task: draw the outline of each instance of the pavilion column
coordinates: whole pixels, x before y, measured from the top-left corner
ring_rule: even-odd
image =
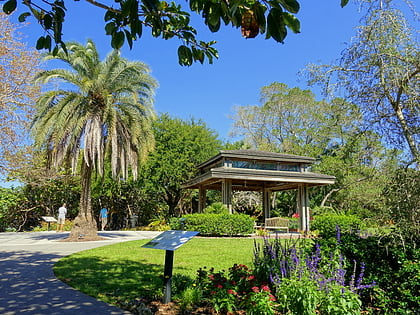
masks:
[[[264,218],[270,218],[271,216],[271,190],[266,188],[263,188],[262,195],[263,193],[263,204]]]
[[[297,197],[297,204],[298,212],[300,217],[299,222],[299,227],[301,231],[308,232],[309,230],[309,221],[310,217],[309,210],[310,212],[309,203],[309,199],[308,188],[306,184],[299,184],[298,188]]]
[[[222,182],[222,202],[228,209],[230,214],[234,213],[233,212],[232,207],[232,181],[229,179],[223,179]]]
[[[206,206],[206,189],[201,185],[200,184],[199,191],[199,197],[198,212],[201,214]]]

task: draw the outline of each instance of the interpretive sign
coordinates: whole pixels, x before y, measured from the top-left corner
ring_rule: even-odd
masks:
[[[173,263],[174,251],[187,242],[196,235],[200,232],[190,231],[170,230],[162,233],[147,243],[142,246],[142,247],[146,248],[166,250],[165,258],[164,275],[164,290],[165,290],[163,302],[165,303],[169,303],[171,299],[171,281],[172,277]]]
[[[171,231],[166,231],[162,233],[141,247],[149,248],[174,251],[187,242],[193,237],[200,232],[191,231],[169,230]]]
[[[49,216],[43,216],[41,217],[46,223],[47,221],[47,229],[49,232],[50,228],[50,223],[54,222],[58,222],[56,221],[58,220],[53,217]]]
[[[57,219],[53,218],[55,217],[46,216],[42,216],[42,219],[46,222],[57,222]]]

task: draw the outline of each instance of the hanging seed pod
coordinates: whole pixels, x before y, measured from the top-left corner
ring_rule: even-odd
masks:
[[[254,11],[248,10],[243,13],[241,23],[241,32],[243,37],[248,38],[254,38],[258,35],[259,31],[259,27],[253,12]]]

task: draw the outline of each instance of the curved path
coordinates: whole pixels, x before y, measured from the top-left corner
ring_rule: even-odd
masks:
[[[23,314],[35,314],[39,315],[52,314],[62,315],[67,314],[130,314],[130,313],[86,295],[74,289],[56,278],[52,270],[53,265],[62,257],[84,250],[125,241],[153,238],[162,232],[128,231],[107,231],[97,233],[107,239],[103,241],[87,242],[59,242],[59,240],[67,237],[69,232],[59,233],[51,232],[11,233],[0,233],[0,314],[4,315]]]

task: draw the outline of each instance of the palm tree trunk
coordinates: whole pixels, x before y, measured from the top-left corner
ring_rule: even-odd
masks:
[[[75,219],[70,235],[70,239],[76,240],[83,239],[89,240],[93,238],[97,238],[97,223],[92,212],[91,201],[91,184],[92,164],[88,165],[84,161],[82,165],[81,176],[81,186],[80,207],[78,215]]]

